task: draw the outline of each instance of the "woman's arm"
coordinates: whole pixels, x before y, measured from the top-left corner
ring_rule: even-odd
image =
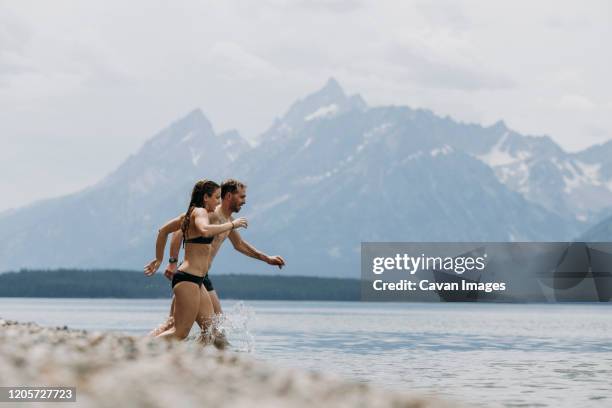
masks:
[[[246,218],[239,218],[231,222],[227,222],[222,224],[210,224],[207,212],[203,209],[193,212],[195,217],[194,222],[197,231],[204,237],[211,237],[240,227],[246,228],[248,224]]]
[[[172,232],[179,230],[181,226],[184,215],[182,215],[171,220],[166,223],[159,229],[156,242],[156,258],[144,267],[144,272],[146,276],[150,276],[154,274],[159,267],[163,259],[163,255],[167,240],[168,235]]]
[[[179,229],[178,231],[173,232],[170,240],[169,257],[170,258],[164,272],[164,274],[167,278],[171,280],[178,266],[178,260],[180,252],[180,248],[183,237],[183,232]]]
[[[177,232],[176,230],[172,235],[169,253],[170,258],[178,258],[179,256],[180,251],[181,243],[183,239],[183,234],[180,228]]]

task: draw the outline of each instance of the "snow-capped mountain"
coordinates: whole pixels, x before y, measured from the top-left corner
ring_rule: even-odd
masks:
[[[331,119],[348,111],[355,110],[362,111],[367,109],[367,105],[360,95],[347,96],[336,80],[331,77],[322,89],[299,100],[292,104],[292,105],[282,118],[277,119],[271,128],[258,137],[258,142],[266,141],[269,142],[274,140],[291,138],[293,135],[298,134],[303,127],[308,126],[311,122],[323,119]]]
[[[580,227],[575,220],[567,220],[537,204],[532,203],[500,182],[487,164],[464,149],[454,138],[455,134],[472,130],[471,126],[449,123],[427,111],[398,107],[364,108],[358,107],[330,117],[322,116],[302,124],[288,135],[283,132],[292,125],[281,121],[274,124],[260,144],[237,164],[236,173],[250,184],[249,200],[253,206],[250,217],[259,228],[252,233],[262,242],[277,242],[277,251],[292,259],[297,259],[302,273],[324,274],[358,270],[360,241],[502,241],[559,240],[572,238]],[[489,130],[478,127],[479,135],[484,137]],[[241,268],[248,268],[247,263],[236,259]],[[268,164],[264,167],[256,165],[264,161]]]
[[[563,217],[573,217],[579,221],[591,223],[610,213],[612,205],[612,156],[602,154],[603,146],[595,146],[579,153],[567,153],[548,137],[523,136],[507,128],[501,121],[490,128],[492,134],[486,136],[480,143],[474,144],[474,140],[470,140],[471,146],[466,149],[492,168],[500,181],[512,190],[518,192],[531,202],[537,203]]]
[[[567,240],[577,236],[587,225],[579,217],[584,213],[587,219],[605,208],[605,199],[579,201],[580,191],[604,191],[611,166],[597,149],[576,154],[566,153],[549,138],[523,136],[498,123],[489,127],[459,123],[424,110],[401,107],[368,107],[359,95],[347,96],[337,82],[331,78],[322,89],[298,101],[261,136],[253,148],[235,131],[217,133],[201,111],[197,109],[154,136],[134,155],[98,184],[73,195],[38,203],[0,215],[0,271],[29,267],[114,267],[138,269],[153,255],[156,231],[162,222],[185,210],[193,183],[200,178],[220,180],[232,176],[248,183],[248,198],[242,214],[250,219],[250,228],[241,232],[244,238],[265,252],[283,254],[288,261],[287,274],[354,276],[359,275],[359,247],[361,241],[496,241]],[[228,243],[213,266],[213,273],[232,272],[264,273],[273,270],[268,266],[234,253]]]

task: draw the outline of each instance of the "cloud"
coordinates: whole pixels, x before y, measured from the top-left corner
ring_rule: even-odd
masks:
[[[478,56],[469,43],[444,30],[432,31],[427,30],[420,32],[409,32],[388,46],[386,55],[388,60],[399,68],[405,77],[422,87],[469,91],[480,90],[494,90],[515,88],[516,82],[504,74],[487,70],[486,60]]]
[[[0,83],[6,83],[7,79],[8,78],[15,75],[31,72],[34,70],[30,65],[28,60],[22,55],[10,51],[0,50]]]
[[[568,94],[562,96],[556,106],[562,109],[573,110],[585,110],[583,111],[591,110],[597,108],[596,104],[586,97],[582,95],[572,94]]]
[[[89,39],[76,41],[66,51],[66,57],[69,58],[69,64],[63,69],[68,73],[72,73],[81,76],[82,80],[82,85],[86,87],[104,87],[125,85],[136,78],[124,64],[122,58],[118,55],[108,46],[102,42]]]
[[[28,27],[20,18],[16,16],[4,7],[0,7],[0,51],[22,52],[29,41],[30,37],[30,33]]]
[[[110,170],[157,130],[198,105],[204,109],[217,129],[236,128],[249,138],[263,131],[295,100],[318,88],[329,76],[336,76],[348,93],[360,92],[372,106],[393,104],[427,108],[463,121],[490,123],[502,118],[519,133],[549,134],[566,147],[584,147],[596,140],[584,129],[586,124],[612,130],[609,82],[610,53],[602,52],[611,33],[612,17],[609,1],[580,3],[549,0],[538,2],[493,2],[466,0],[271,0],[185,1],[174,3],[137,0],[126,2],[91,0],[87,2],[61,1],[51,2],[0,2],[0,140],[8,153],[15,144],[24,146],[21,151],[0,157],[0,161],[29,163],[55,174],[59,186],[69,168],[91,169],[91,178]],[[52,161],[44,150],[33,149],[45,137],[63,148]],[[0,186],[28,181],[24,179],[7,181]],[[95,144],[97,153],[92,156],[86,149]]]
[[[567,89],[568,87],[577,88],[583,88],[586,82],[585,79],[581,74],[574,70],[564,68],[548,76],[551,79],[557,83],[559,87]]]
[[[608,141],[612,135],[612,131],[603,128],[598,126],[594,126],[590,125],[592,126],[586,126],[586,129],[589,135],[591,135],[594,139],[602,141]]]
[[[24,54],[26,47],[30,41],[31,35],[26,25],[18,18],[4,8],[0,8],[0,86],[5,85],[7,81],[11,76],[33,71],[29,61]]]
[[[299,7],[310,10],[315,11],[320,11],[336,13],[347,13],[352,12],[360,8],[364,5],[363,1],[357,0],[302,0],[297,3]]]
[[[85,37],[79,38],[68,38],[57,35],[52,35],[42,32],[26,32],[24,28],[20,27],[21,42],[15,34],[12,41],[4,41],[5,48],[0,50],[0,87],[14,91],[18,99],[32,98],[38,100],[54,96],[63,96],[76,90],[94,87],[106,88],[124,84],[133,77],[119,64],[120,58],[108,47],[102,41]]]
[[[329,13],[340,14],[352,12],[366,5],[363,0],[272,0],[260,0],[255,3],[249,0],[235,0],[228,2],[243,10],[246,8],[255,12],[260,12],[263,10],[273,10],[283,12],[295,12],[297,13],[306,11],[318,13]]]
[[[471,21],[466,12],[465,7],[455,0],[437,0],[435,1],[427,1],[417,2],[415,7],[419,14],[427,20],[431,25],[448,29],[455,31],[459,31],[469,29]]]
[[[269,78],[280,74],[279,70],[266,60],[254,54],[247,51],[239,45],[233,42],[221,41],[215,43],[210,50],[208,63],[216,67],[216,72],[225,79],[234,80],[251,80]]]

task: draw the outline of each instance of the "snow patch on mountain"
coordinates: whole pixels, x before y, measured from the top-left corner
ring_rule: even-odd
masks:
[[[336,171],[326,171],[326,172],[318,175],[312,176],[308,176],[301,178],[296,181],[296,184],[301,185],[311,185],[316,184],[323,180],[332,176]]]
[[[342,256],[340,248],[341,247],[335,246],[327,250],[328,255],[333,258],[341,258]]]
[[[194,166],[197,166],[201,157],[201,153],[196,150],[195,148],[191,147],[188,149],[190,150],[192,162]]]
[[[529,159],[531,157],[531,153],[527,151],[519,151],[512,155],[505,146],[507,140],[510,133],[506,131],[503,136],[498,141],[487,153],[475,157],[492,167],[502,166]]]
[[[588,164],[577,160],[570,163],[566,162],[564,166],[569,176],[564,174],[563,178],[565,185],[564,192],[569,194],[570,193],[577,188],[586,185],[597,186],[601,186],[602,184],[599,173],[601,164]]]
[[[271,200],[259,205],[254,206],[253,210],[249,218],[253,218],[268,210],[285,202],[291,198],[291,194],[284,194],[274,198]]]
[[[146,194],[157,186],[159,182],[165,179],[163,175],[158,170],[153,168],[149,168],[138,177],[137,177],[130,182],[128,188],[131,194]]]
[[[180,142],[183,143],[185,143],[189,141],[194,138],[195,132],[193,131],[189,131],[181,140]]]
[[[430,151],[430,156],[435,157],[439,155],[444,155],[442,156],[449,154],[453,152],[453,148],[446,144],[440,148],[435,148]]]
[[[312,113],[308,115],[303,119],[306,121],[311,121],[317,119],[332,117],[337,113],[339,108],[337,104],[333,104],[321,107]]]
[[[588,218],[585,214],[579,214],[575,216],[578,221],[585,222],[589,219]]]
[[[375,137],[383,134],[393,125],[387,122],[380,125],[374,127],[363,133],[363,142],[359,144],[356,148],[356,153],[360,153]]]
[[[388,122],[386,122],[382,124],[371,129],[364,133],[364,139],[368,139],[374,137],[383,133],[387,130],[392,126],[392,124]]]
[[[404,164],[412,160],[415,160],[423,156],[424,155],[423,151],[418,151],[416,152],[411,154],[405,157],[401,162],[401,164]]]
[[[529,166],[524,162],[520,162],[505,166],[501,166],[495,169],[495,173],[501,183],[507,185],[513,189],[513,190],[526,195],[530,190],[529,179],[530,175]]]

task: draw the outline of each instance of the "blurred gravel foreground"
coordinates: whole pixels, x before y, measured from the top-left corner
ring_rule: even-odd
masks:
[[[326,375],[275,368],[244,355],[228,352],[219,352],[211,347],[204,348],[195,342],[169,343],[161,340],[108,333],[93,333],[65,328],[45,328],[32,323],[22,323],[0,319],[0,386],[76,386],[77,402],[53,403],[53,407],[166,407],[170,406],[265,407],[386,407],[425,408],[458,406],[429,398],[386,391],[367,384],[350,382]],[[49,406],[48,403],[28,403],[27,406]]]

